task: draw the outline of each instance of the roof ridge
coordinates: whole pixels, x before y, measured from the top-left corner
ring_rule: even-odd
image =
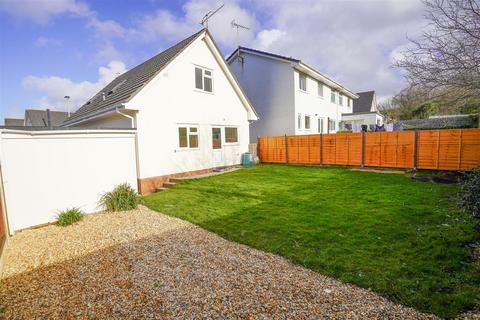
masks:
[[[132,98],[169,63],[201,34],[206,31],[206,27],[202,29],[155,55],[115,78],[94,95],[81,106],[63,123],[66,124],[73,120],[81,118],[89,114],[101,112],[116,105],[128,102]],[[115,86],[117,89],[105,99],[102,95],[102,93],[108,94]],[[125,83],[117,87],[123,80]]]

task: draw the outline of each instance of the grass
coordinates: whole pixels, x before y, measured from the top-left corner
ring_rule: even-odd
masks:
[[[475,230],[477,221],[469,215],[460,211],[452,198],[457,191],[457,186],[416,182],[403,175],[352,171],[340,168],[322,168],[276,165],[264,165],[217,176],[183,182],[171,189],[144,197],[145,204],[155,210],[190,221],[225,238],[286,257],[292,261],[327,275],[371,289],[397,302],[445,317],[452,317],[477,305],[480,294],[480,270],[472,262],[466,245],[479,238]]]
[[[61,211],[58,212],[57,217],[57,224],[64,227],[75,223],[83,219],[84,214],[82,210],[76,207],[75,207]]]

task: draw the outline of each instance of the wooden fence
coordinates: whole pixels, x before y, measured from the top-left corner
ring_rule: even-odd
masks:
[[[353,133],[331,134],[321,134],[293,136],[258,137],[258,154],[261,162],[266,163],[319,164],[401,168],[410,168],[444,170],[466,170],[480,167],[480,129],[454,129],[446,130]]]

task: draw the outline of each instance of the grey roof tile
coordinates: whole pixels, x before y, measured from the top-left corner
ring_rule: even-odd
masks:
[[[183,40],[155,56],[126,72],[120,75],[111,82],[76,111],[65,123],[70,123],[70,122],[94,113],[100,113],[120,104],[128,102],[139,90],[158,74],[161,70],[202,33],[206,29],[203,29],[198,32]],[[105,100],[103,97],[105,94]]]
[[[45,110],[25,109],[25,119],[30,119],[31,125],[38,127],[47,127],[48,122],[47,119],[47,111]],[[50,111],[50,117],[52,126],[56,127],[61,125],[68,117],[68,113],[59,111]]]
[[[23,126],[24,124],[24,119],[9,118],[5,118],[4,121],[4,125],[7,126]]]
[[[356,93],[359,97],[358,99],[354,99],[353,102],[353,113],[366,112],[370,112],[371,110],[372,105],[375,93],[375,91],[369,91],[365,92],[360,92]]]

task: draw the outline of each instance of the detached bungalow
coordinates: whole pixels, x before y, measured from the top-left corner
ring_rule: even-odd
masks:
[[[152,192],[170,178],[208,172],[215,168],[240,164],[242,154],[248,151],[249,137],[249,123],[258,119],[255,111],[230,69],[207,29],[203,29],[125,73],[120,75],[83,105],[63,123],[64,127],[113,129],[136,128],[136,146],[138,189],[141,194]]]

